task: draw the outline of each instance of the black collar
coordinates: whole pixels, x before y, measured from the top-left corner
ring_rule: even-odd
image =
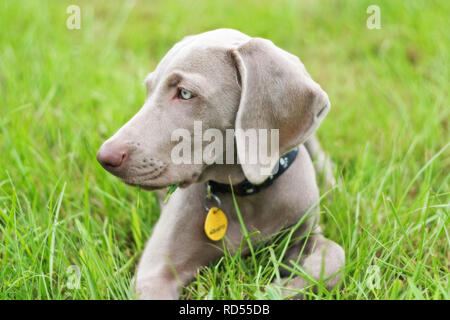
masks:
[[[252,195],[257,193],[263,189],[269,186],[289,168],[296,158],[298,153],[298,147],[283,155],[278,162],[279,167],[278,171],[274,174],[270,176],[261,184],[257,185],[253,184],[246,179],[242,182],[238,184],[233,186],[233,190],[235,195],[240,196],[245,196]],[[211,188],[211,192],[214,194],[219,193],[231,193],[231,188],[229,184],[219,183],[211,180],[207,182]]]

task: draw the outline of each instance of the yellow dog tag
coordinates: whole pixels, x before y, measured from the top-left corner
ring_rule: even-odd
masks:
[[[206,218],[204,226],[204,230],[208,238],[214,241],[218,241],[222,239],[226,233],[228,223],[226,215],[223,211],[216,207],[212,207],[209,211]]]

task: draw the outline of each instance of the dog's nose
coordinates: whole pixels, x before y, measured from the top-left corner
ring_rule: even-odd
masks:
[[[107,142],[102,145],[97,154],[97,159],[102,166],[107,169],[112,169],[120,167],[125,161],[128,156],[128,148],[124,145],[112,142]]]

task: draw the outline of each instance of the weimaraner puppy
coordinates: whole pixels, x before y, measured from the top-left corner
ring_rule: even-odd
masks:
[[[308,213],[312,216],[303,222],[293,234],[298,238],[310,234],[289,247],[284,258],[288,266],[293,259],[316,281],[323,281],[328,290],[336,285],[340,277],[340,269],[344,264],[344,251],[338,244],[324,237],[318,224],[318,211],[319,194],[312,159],[317,159],[317,169],[331,185],[334,181],[330,166],[313,133],[330,108],[328,96],[310,76],[299,59],[274,45],[271,41],[250,37],[236,30],[220,29],[185,38],[174,46],[146,78],[147,96],[144,105],[135,116],[101,146],[96,157],[103,167],[130,185],[149,190],[163,189],[175,184],[180,184],[166,204],[142,255],[135,278],[137,297],[143,299],[178,299],[181,288],[193,279],[198,269],[223,256],[222,243],[230,250],[238,248],[244,236],[234,205],[232,193],[225,187],[233,186],[247,232],[259,231],[251,240],[266,239],[283,229],[296,224]],[[172,151],[179,142],[171,136],[176,129],[183,128],[194,134],[194,121],[201,121],[203,130],[216,129],[225,136],[228,129],[235,129],[236,133],[232,139],[235,163],[222,162],[173,163]],[[270,159],[269,168],[277,167],[282,174],[263,173],[262,164],[242,161],[252,153],[246,147],[246,136],[236,131],[252,129],[277,129],[279,154]],[[204,231],[207,209],[204,204],[209,199],[220,201],[220,208],[229,220],[224,242],[211,240]],[[298,293],[311,282],[299,276],[289,278],[287,270],[278,284],[292,293]],[[260,136],[269,148],[277,145],[271,140]],[[193,151],[206,146],[208,141],[192,146]],[[281,170],[285,161],[290,160],[289,167]],[[238,191],[245,185],[244,194]]]

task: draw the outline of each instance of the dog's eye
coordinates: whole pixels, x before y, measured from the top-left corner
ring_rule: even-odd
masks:
[[[194,94],[186,90],[182,89],[180,89],[178,95],[180,99],[187,100],[192,99],[194,96],[195,98]]]

